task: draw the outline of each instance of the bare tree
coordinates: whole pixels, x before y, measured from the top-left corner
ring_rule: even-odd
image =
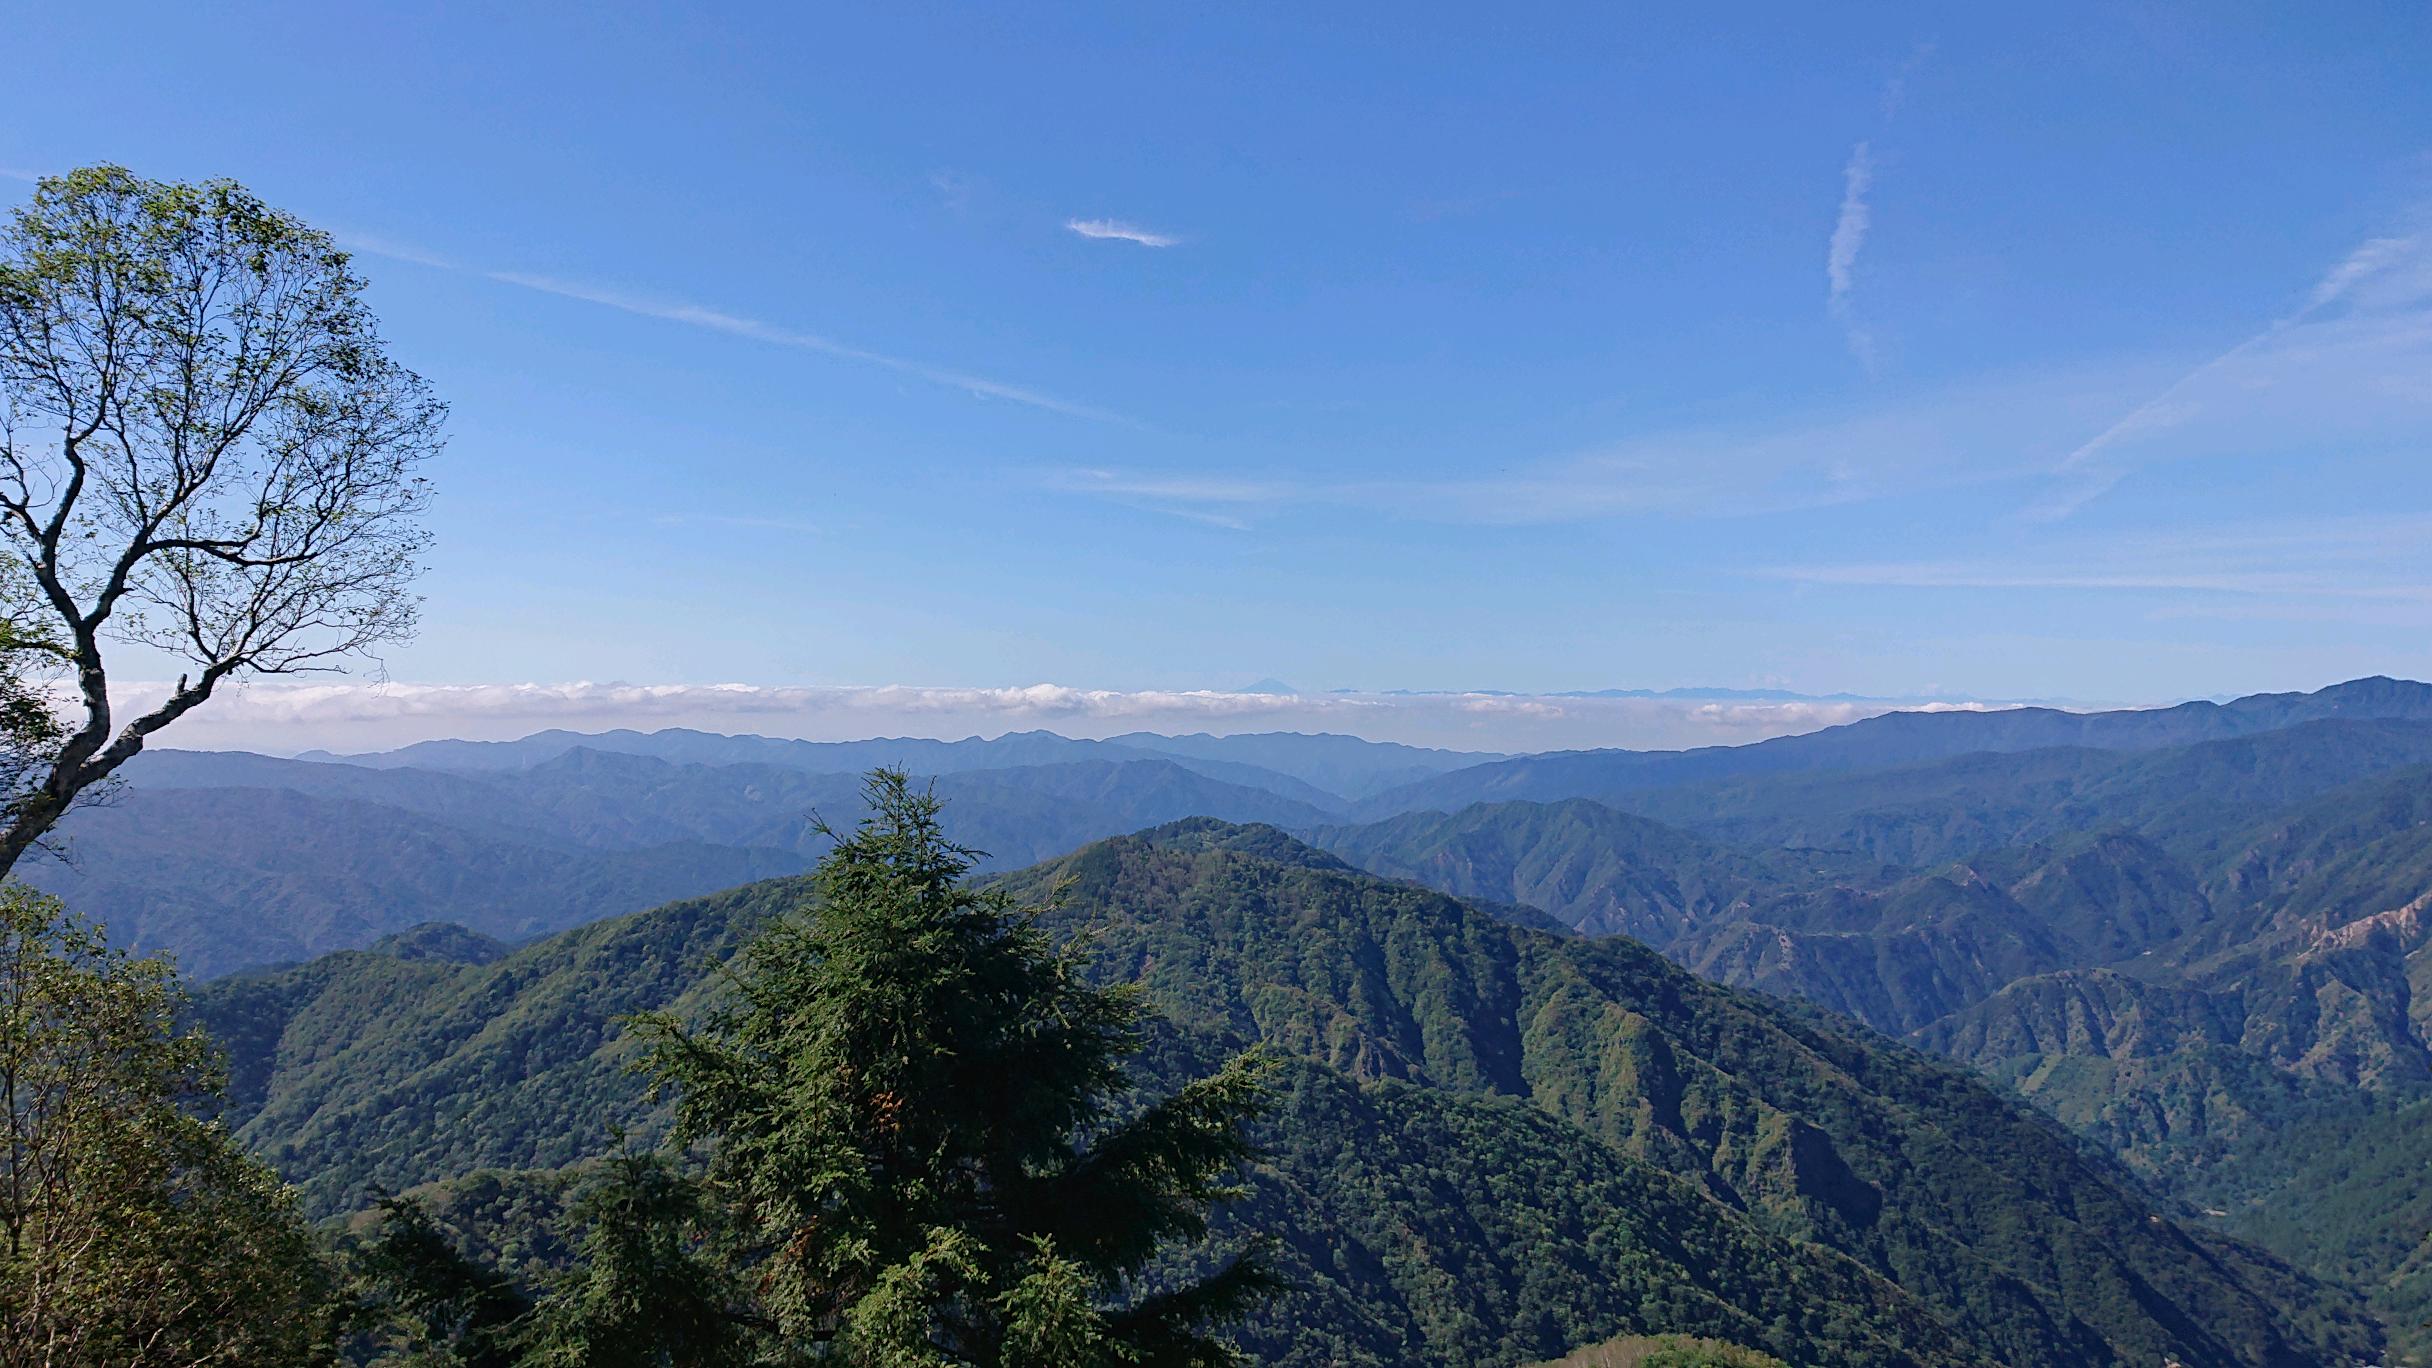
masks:
[[[422,379],[389,359],[348,258],[330,239],[226,180],[190,185],[145,180],[112,165],[45,179],[0,234],[0,537],[8,554],[8,645],[20,659],[47,663],[66,684],[54,743],[43,745],[0,817],[0,876],[78,799],[228,680],[333,668],[412,634],[419,601],[408,591],[428,536],[418,519],[427,494],[418,467],[439,448],[445,411]],[[169,654],[185,669],[163,702],[121,724],[112,712],[104,645],[133,643]]]

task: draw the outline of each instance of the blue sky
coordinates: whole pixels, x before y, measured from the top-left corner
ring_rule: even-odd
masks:
[[[394,680],[433,685],[1054,686],[1157,698],[1277,676],[1304,689],[1553,690],[1689,685],[2135,701],[2315,685],[2358,674],[2432,671],[2432,9],[2359,6],[1795,7],[1707,14],[1453,6],[723,8],[685,17],[630,7],[459,7],[426,16],[321,6],[34,7],[12,19],[0,185],[106,158],[167,179],[230,175],[356,245],[395,350],[453,403],[422,640],[388,658]]]

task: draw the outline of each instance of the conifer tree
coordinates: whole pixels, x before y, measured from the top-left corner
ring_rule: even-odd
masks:
[[[888,1368],[951,1363],[1007,1368],[1220,1364],[1233,1356],[1206,1328],[1239,1313],[1272,1282],[1261,1262],[1244,1255],[1208,1278],[1143,1291],[1139,1275],[1168,1244],[1202,1239],[1210,1206],[1234,1193],[1233,1175],[1253,1154],[1242,1127],[1264,1104],[1263,1063],[1246,1056],[1160,1100],[1132,1091],[1123,1064],[1142,1047],[1151,1010],[1135,988],[1094,986],[1084,977],[1085,939],[1058,946],[1037,923],[1042,910],[968,882],[976,854],[945,838],[936,800],[898,772],[876,771],[865,788],[870,814],[817,868],[811,907],[767,929],[731,966],[729,1004],[696,1029],[668,1016],[644,1021],[655,1079],[676,1094],[677,1140],[707,1148],[709,1187],[731,1218],[757,1305],[786,1351]]]
[[[353,1284],[355,1341],[349,1345],[349,1361],[368,1362],[384,1368],[515,1368],[531,1301],[511,1277],[466,1255],[455,1238],[420,1201],[408,1196],[390,1196],[379,1201],[377,1219],[345,1249]]]
[[[627,1152],[607,1159],[602,1177],[573,1205],[567,1224],[582,1233],[574,1267],[533,1309],[521,1333],[516,1363],[527,1368],[718,1368],[750,1362],[755,1317],[737,1314],[740,1301],[730,1276],[708,1248],[699,1190],[659,1155]]]

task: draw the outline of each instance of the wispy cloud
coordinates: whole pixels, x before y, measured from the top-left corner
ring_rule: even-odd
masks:
[[[340,245],[352,254],[378,257],[433,269],[483,275],[487,273],[422,248],[417,245],[381,235],[353,229],[335,229],[333,233]]]
[[[2112,362],[2082,373],[2009,377],[1864,411],[1790,415],[1776,421],[1652,432],[1587,451],[1512,463],[1503,471],[1466,477],[1387,476],[1322,478],[1243,467],[1192,469],[1064,469],[1043,475],[1048,487],[1173,513],[1186,508],[1244,522],[1292,506],[1334,506],[1429,522],[1501,526],[1566,524],[1620,517],[1730,517],[1837,506],[1934,489],[2035,478],[2141,386],[2159,383],[2158,367]]]
[[[2221,597],[2296,604],[2353,603],[2432,611],[2432,513],[2320,519],[2268,524],[2240,523],[2132,538],[2074,537],[1967,559],[1892,561],[1777,566],[1752,570],[1753,575],[1811,585],[1960,591],[2005,590],[2143,593],[2202,598]]]
[[[2423,264],[2424,237],[2417,235],[2373,238],[2362,244],[2325,274],[2308,297],[2307,311],[2316,310],[2337,303],[2371,282],[2397,274],[2411,262],[2420,269]]]
[[[1843,168],[1843,188],[1827,250],[1827,310],[1841,329],[1851,353],[1871,377],[1879,371],[1879,353],[1875,339],[1856,306],[1857,266],[1873,223],[1872,201],[1877,165],[1871,140],[1855,142]],[[1921,42],[1885,81],[1878,100],[1882,119],[1887,126],[1898,117],[1906,101],[1909,82],[1930,60],[1935,49],[1931,42]]]
[[[877,367],[979,397],[998,399],[1074,418],[1138,427],[1137,421],[1105,409],[1069,401],[1035,389],[852,345],[826,336],[695,303],[648,296],[618,288],[527,273],[472,266],[377,235],[350,231],[339,235],[342,245],[358,253],[468,274],[502,284],[650,318]]]
[[[1047,486],[1060,491],[1095,495],[1135,507],[1233,531],[1247,531],[1251,525],[1245,511],[1254,507],[1270,507],[1302,498],[1302,488],[1287,482],[1186,474],[1174,475],[1095,468],[1075,468],[1048,473]]]
[[[1869,142],[1861,141],[1855,145],[1844,167],[1844,186],[1836,221],[1827,249],[1828,309],[1843,328],[1852,352],[1871,371],[1875,365],[1875,349],[1870,336],[1856,318],[1852,298],[1856,282],[1856,267],[1873,220],[1869,200],[1874,178],[1874,165]]]
[[[816,523],[803,519],[769,516],[737,515],[702,513],[671,513],[656,516],[652,521],[663,526],[709,526],[784,533],[789,535],[812,536],[823,535],[823,529]]]
[[[1192,503],[1253,504],[1276,502],[1298,496],[1300,488],[1287,482],[1207,476],[1130,473],[1098,468],[1081,468],[1058,473],[1053,482],[1066,490]]]
[[[1641,516],[1716,517],[1814,509],[1974,485],[2015,482],[2030,525],[2062,520],[2145,464],[2201,460],[2315,464],[2432,452],[2432,231],[2379,235],[2332,265],[2299,293],[2290,313],[2191,369],[2182,356],[2111,356],[2066,370],[1998,375],[1960,386],[1881,399],[1868,394],[1856,410],[1793,413],[1745,423],[1648,432],[1575,454],[1500,462],[1503,470],[1473,477],[1319,477],[1242,465],[1193,469],[1068,471],[1049,477],[1056,488],[1172,509],[1189,507],[1245,522],[1286,505],[1328,505],[1451,524],[1534,525]]]
[[[2432,439],[2432,285],[2432,231],[2369,238],[2323,273],[2297,307],[2227,349],[2180,373],[2071,449],[2056,465],[2057,487],[2028,511],[2040,521],[2064,520],[2117,486],[2138,464],[2178,453],[2241,454],[2269,441],[2305,441],[2315,452],[2336,451],[2344,444],[2383,445]]]
[[[1936,44],[1931,41],[1921,41],[1913,48],[1910,54],[1886,81],[1880,95],[1879,104],[1883,118],[1888,122],[1897,118],[1905,105],[1909,84],[1930,61],[1936,52]]]
[[[1915,562],[1814,567],[1779,572],[1779,577],[1805,583],[1851,586],[1947,589],[2000,589],[2192,592],[2266,596],[2412,600],[2432,603],[2432,587],[2413,585],[2355,585],[2316,575],[2266,572],[2210,572],[2194,567],[2108,572],[2067,568],[2045,563],[2012,564],[1997,562]]]
[[[1124,241],[1151,248],[1166,248],[1178,245],[1183,241],[1180,237],[1152,230],[1121,220],[1108,218],[1092,219],[1075,218],[1067,221],[1066,228],[1077,235],[1091,239]]]
[[[953,213],[962,213],[969,208],[975,183],[971,177],[946,169],[940,169],[929,173],[928,183],[938,195],[943,206]]]

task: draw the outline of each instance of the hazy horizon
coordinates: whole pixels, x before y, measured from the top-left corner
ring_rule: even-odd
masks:
[[[608,683],[508,686],[441,686],[331,682],[255,684],[184,721],[168,744],[179,749],[253,751],[268,754],[377,752],[430,740],[510,741],[551,729],[586,733],[678,729],[816,741],[846,741],[896,737],[953,740],[1041,730],[1077,739],[1103,739],[1133,732],[1230,735],[1266,732],[1331,733],[1443,749],[1510,753],[1601,748],[1666,750],[1745,743],[1814,731],[1894,711],[2057,707],[2080,711],[2171,706],[2189,699],[2151,700],[1610,697],[1477,691],[1434,693],[1334,691],[1285,694],[1227,690],[1147,691],[1087,690],[1048,685],[995,689],[884,687],[651,686]],[[123,691],[132,704],[161,686],[136,684]]]

